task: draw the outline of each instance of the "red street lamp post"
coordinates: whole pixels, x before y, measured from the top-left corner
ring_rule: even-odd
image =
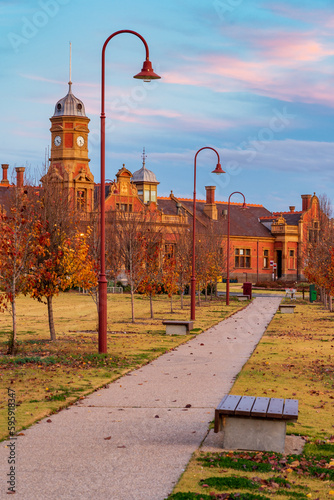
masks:
[[[146,53],[146,57],[141,72],[137,74],[134,78],[149,81],[153,79],[158,79],[161,77],[153,72],[152,64],[149,59],[149,49],[145,40],[141,35],[134,31],[128,30],[121,30],[115,32],[106,39],[102,49],[102,65],[101,88],[101,140],[100,144],[101,152],[101,175],[100,202],[100,232],[101,230],[100,242],[101,246],[100,251],[100,272],[98,281],[99,285],[99,332],[98,339],[99,353],[107,353],[107,282],[105,270],[105,116],[105,50],[110,40],[118,34],[127,33],[132,34],[141,39],[145,47]]]
[[[199,149],[195,155],[194,162],[194,183],[193,206],[193,230],[192,253],[192,266],[191,289],[191,320],[195,320],[195,299],[196,289],[195,266],[195,241],[196,219],[196,166],[197,156],[199,152],[205,149],[209,149],[215,152],[217,156],[218,160],[215,170],[211,173],[219,174],[226,173],[222,169],[220,162],[220,158],[218,152],[214,148],[210,147],[204,147]]]
[[[227,270],[226,291],[226,305],[229,305],[229,271],[230,257],[229,253],[230,247],[230,202],[231,196],[235,194],[239,194],[243,196],[244,203],[243,204],[242,208],[246,208],[246,204],[245,197],[242,192],[234,192],[232,193],[231,193],[228,199],[228,216],[227,237]]]

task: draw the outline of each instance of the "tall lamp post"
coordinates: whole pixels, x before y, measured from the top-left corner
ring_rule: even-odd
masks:
[[[246,204],[245,197],[242,192],[235,192],[231,193],[228,199],[228,216],[227,237],[227,270],[226,291],[226,305],[229,305],[229,273],[230,255],[230,251],[229,253],[230,247],[230,202],[231,196],[235,194],[239,194],[243,196],[244,203],[243,204],[242,208],[246,208]]]
[[[115,32],[106,39],[102,49],[102,64],[101,87],[101,141],[100,145],[101,151],[101,175],[100,206],[100,229],[101,233],[100,240],[100,272],[98,281],[99,285],[99,334],[98,339],[99,353],[107,353],[107,282],[105,270],[105,116],[105,54],[106,48],[110,40],[117,35],[124,33],[132,34],[138,37],[144,44],[146,52],[146,57],[141,72],[134,76],[134,78],[149,81],[160,78],[153,70],[152,65],[149,59],[149,49],[145,40],[141,35],[134,31],[128,30],[122,30]]]
[[[194,160],[194,183],[193,206],[193,230],[192,253],[192,266],[191,289],[191,320],[195,320],[195,299],[196,289],[195,266],[195,241],[196,219],[196,168],[197,156],[199,152],[205,149],[209,149],[215,152],[217,156],[218,160],[215,170],[211,173],[219,174],[226,173],[222,169],[220,162],[220,158],[218,152],[214,148],[210,147],[204,147],[199,149],[195,155]]]

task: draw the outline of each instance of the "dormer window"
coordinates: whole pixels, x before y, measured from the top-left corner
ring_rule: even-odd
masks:
[[[57,105],[57,110],[61,110],[61,105],[59,102]]]
[[[80,111],[82,110],[82,105],[80,102],[77,106],[77,110]]]

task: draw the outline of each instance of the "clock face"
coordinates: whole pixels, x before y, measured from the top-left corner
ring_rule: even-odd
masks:
[[[79,147],[82,147],[84,145],[85,141],[83,137],[82,136],[78,136],[77,139],[77,143]]]
[[[59,146],[61,143],[61,137],[57,135],[54,139],[54,142],[55,146]]]

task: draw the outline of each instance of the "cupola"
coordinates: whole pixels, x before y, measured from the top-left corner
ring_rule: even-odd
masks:
[[[143,160],[142,167],[141,169],[133,173],[132,179],[132,183],[136,185],[138,193],[139,198],[145,203],[154,202],[152,203],[157,203],[157,185],[159,184],[154,173],[146,168],[145,164],[145,160],[147,156],[145,153],[145,149],[144,147],[142,156]]]
[[[72,92],[72,83],[70,80],[68,84],[69,88],[67,95],[61,99],[56,103],[53,117],[62,116],[75,116],[86,117],[84,104],[81,100],[74,96]]]

